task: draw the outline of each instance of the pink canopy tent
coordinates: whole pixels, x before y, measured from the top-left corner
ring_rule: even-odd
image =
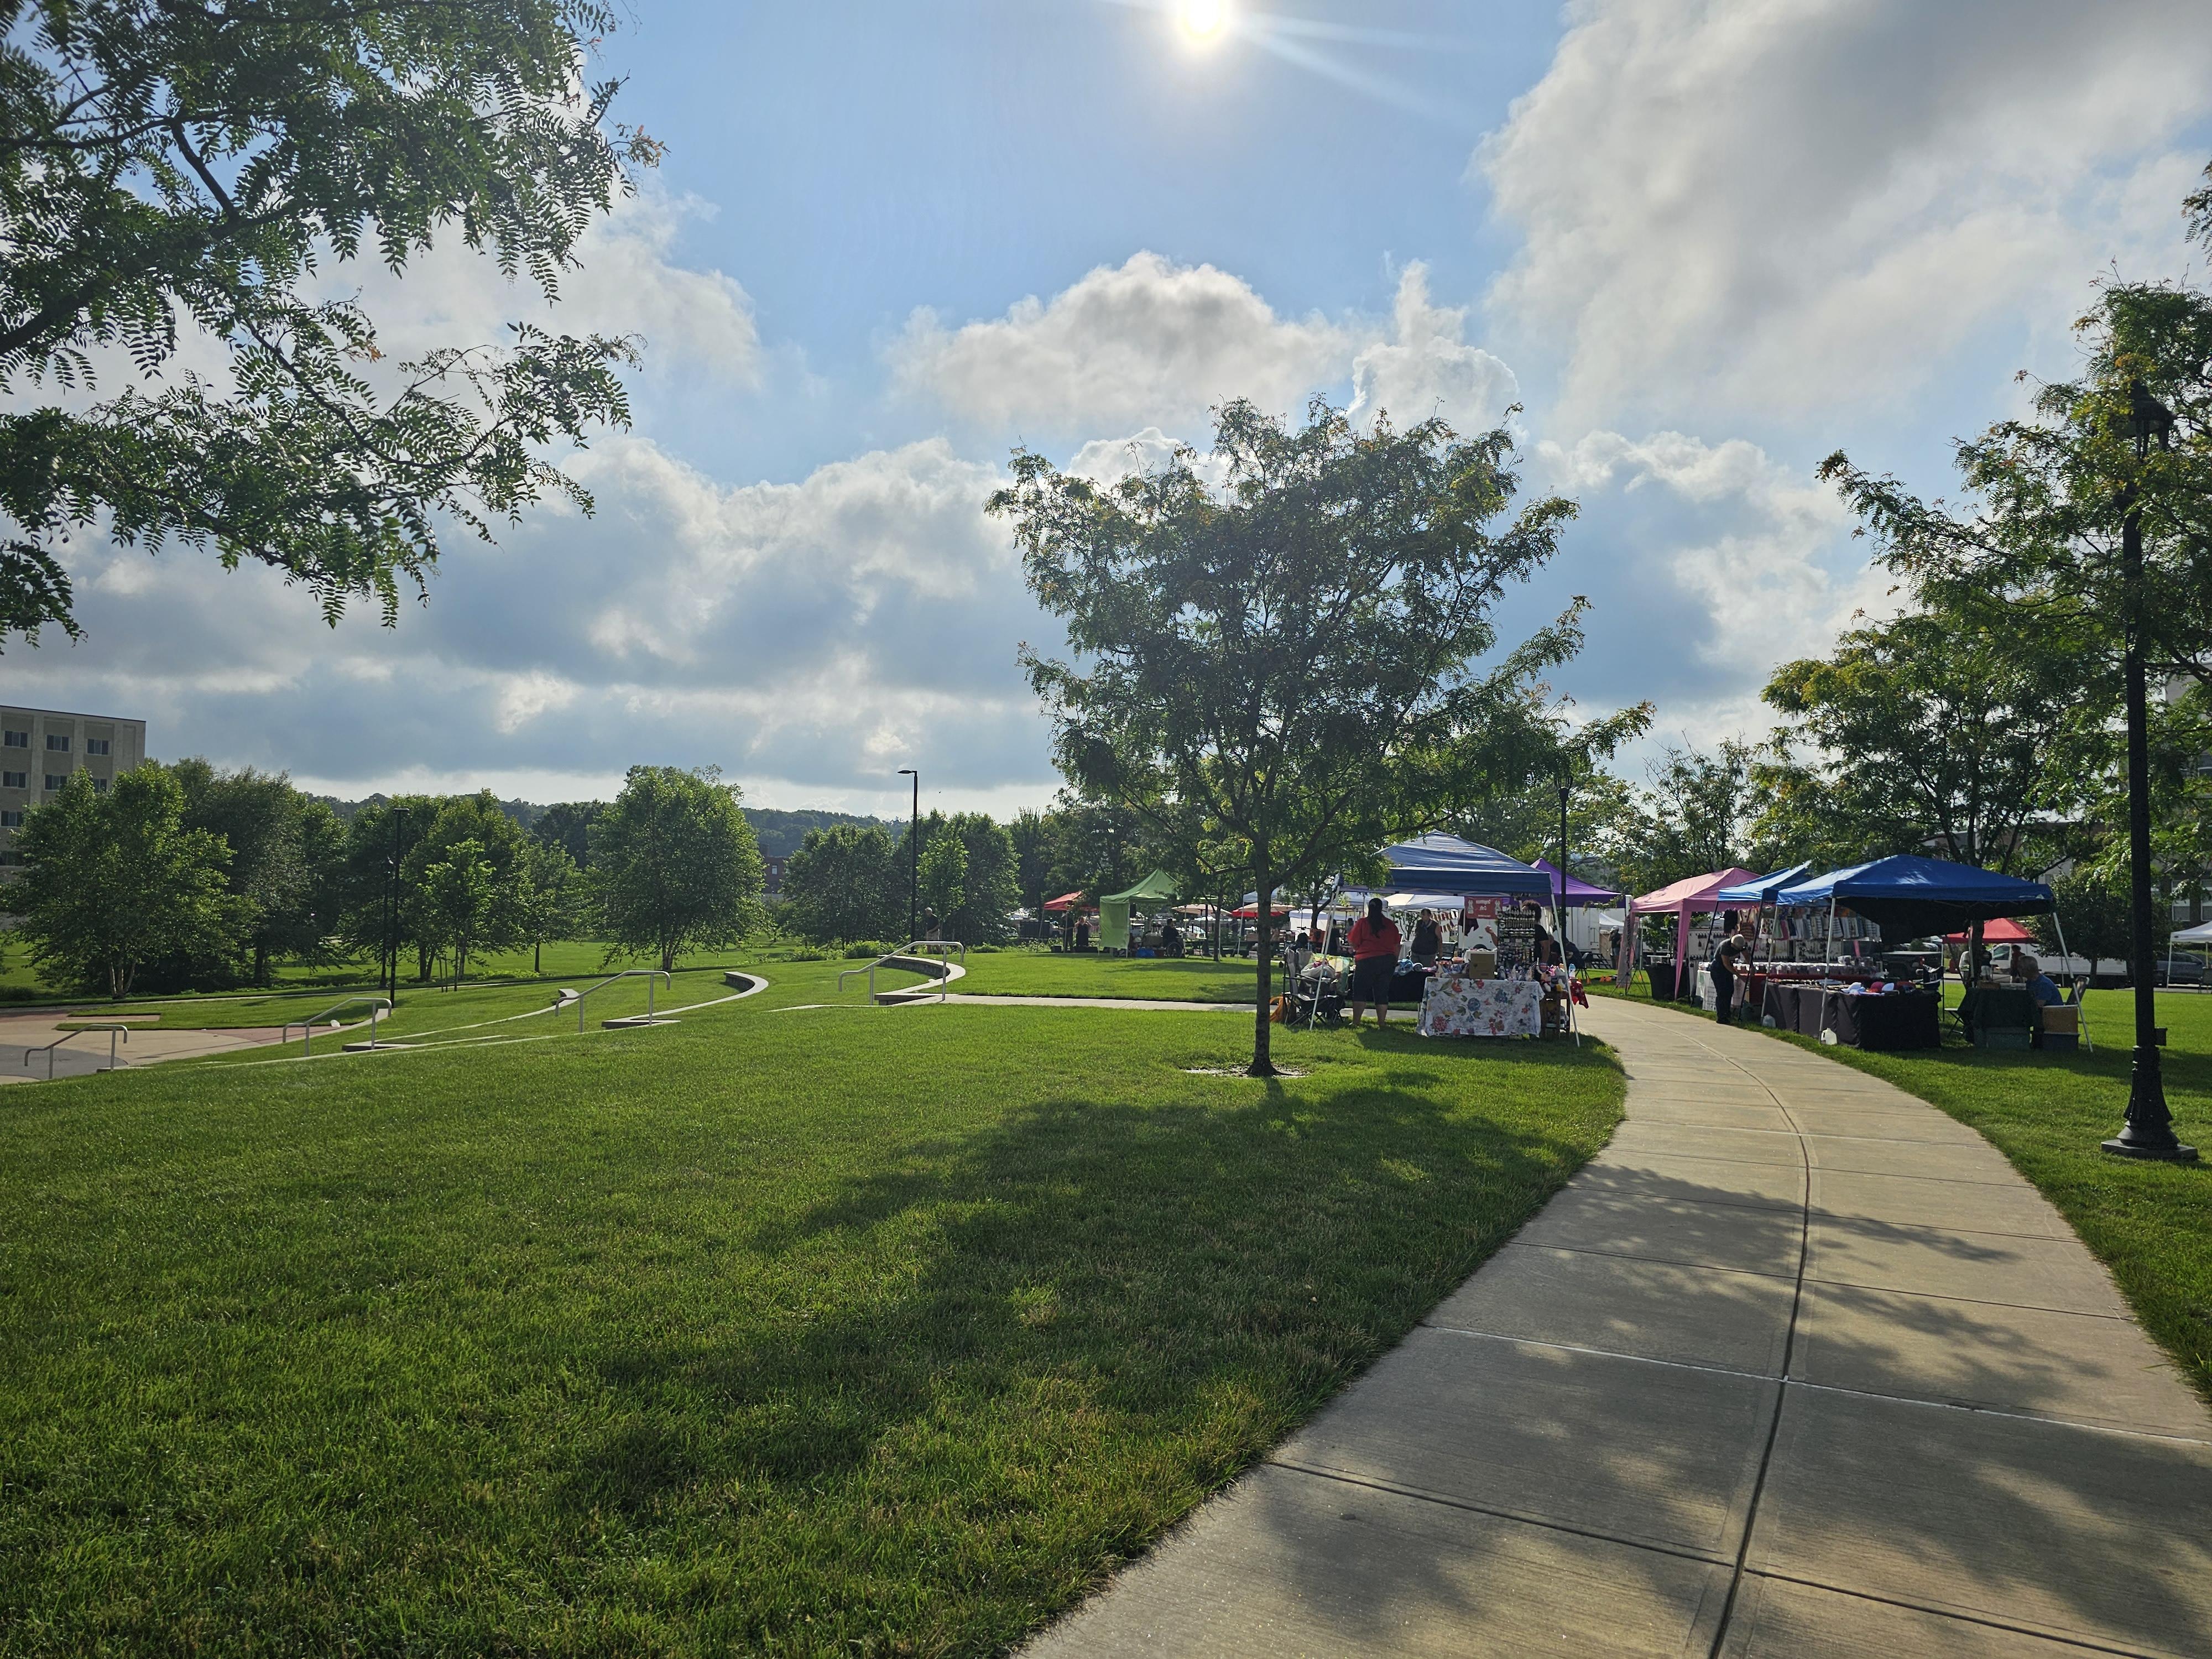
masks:
[[[1739,902],[1720,902],[1716,896],[1719,890],[1741,883],[1759,880],[1759,872],[1732,866],[1726,870],[1691,877],[1631,900],[1626,906],[1628,926],[1624,927],[1616,979],[1620,986],[1628,984],[1635,971],[1635,943],[1639,931],[1633,924],[1640,917],[1672,912],[1676,917],[1676,963],[1686,962],[1691,915],[1723,909],[1747,908]]]

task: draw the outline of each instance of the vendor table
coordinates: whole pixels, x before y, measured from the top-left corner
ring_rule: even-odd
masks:
[[[1477,979],[1441,972],[1429,981],[1421,1003],[1418,1030],[1427,1036],[1540,1036],[1544,987],[1537,981]]]
[[[1816,1037],[1832,1030],[1838,1043],[1875,1050],[1930,1048],[1941,1047],[1941,994],[1935,991],[1905,991],[1858,995],[1815,985],[1802,985],[1769,979],[1762,1001],[1763,1017],[1772,1019],[1778,1028]]]
[[[1976,985],[1964,991],[1959,1012],[1961,1022],[1970,1041],[1986,1043],[1998,1032],[2011,1033],[2021,1045],[2035,1024],[2034,1000],[2029,990],[2023,987]],[[1997,1037],[1998,1046],[2008,1046],[2006,1038]]]

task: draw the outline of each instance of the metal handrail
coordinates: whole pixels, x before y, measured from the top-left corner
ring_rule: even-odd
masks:
[[[872,1001],[878,995],[875,977],[878,969],[892,964],[896,957],[926,953],[933,948],[940,956],[947,956],[956,947],[960,952],[963,969],[967,948],[963,941],[914,941],[903,950],[884,953],[862,968],[842,970],[838,976],[838,989],[842,993],[847,980],[855,975],[865,973],[868,978],[869,995]],[[951,976],[948,972],[940,975],[937,981],[940,1001],[946,1000]]]
[[[945,955],[954,949],[958,949],[963,967],[968,947],[963,940],[920,940],[912,942],[902,951],[887,954],[898,955],[926,954],[933,951],[940,955]]]
[[[647,1018],[651,1020],[654,1016],[653,979],[657,978],[668,980],[672,986],[672,976],[665,970],[632,969],[623,970],[586,988],[576,995],[580,1035],[585,1032],[584,1000],[593,992],[625,978],[641,976],[647,977]]]
[[[83,1025],[60,1036],[48,1044],[25,1048],[22,1064],[27,1069],[31,1055],[36,1052],[46,1052],[49,1057],[48,1080],[54,1080],[54,1050],[76,1036],[92,1031],[106,1030],[111,1034],[111,1070],[119,1068],[116,1048],[116,1034],[120,1032],[122,1041],[127,1044],[130,1027],[117,1022]]]
[[[371,1046],[375,1044],[377,1023],[383,1015],[391,1012],[392,1005],[388,1000],[380,997],[356,996],[344,1000],[307,1020],[285,1023],[280,1032],[279,1048],[288,1042],[289,1030],[297,1026],[303,1030],[303,1056],[312,1058],[312,1032],[314,1025],[347,1009],[365,1004],[370,1006]]]

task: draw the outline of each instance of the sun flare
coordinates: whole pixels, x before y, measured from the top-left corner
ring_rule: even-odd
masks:
[[[1229,0],[1181,0],[1180,20],[1184,33],[1194,41],[1209,42],[1218,38],[1226,30],[1229,21]]]

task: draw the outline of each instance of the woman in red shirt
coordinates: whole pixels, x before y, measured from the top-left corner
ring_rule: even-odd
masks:
[[[1352,1024],[1356,1028],[1367,1005],[1374,1006],[1378,1030],[1387,1023],[1392,980],[1396,971],[1401,949],[1401,932],[1389,916],[1381,897],[1370,897],[1365,915],[1353,924],[1349,940],[1353,960],[1350,999]]]

